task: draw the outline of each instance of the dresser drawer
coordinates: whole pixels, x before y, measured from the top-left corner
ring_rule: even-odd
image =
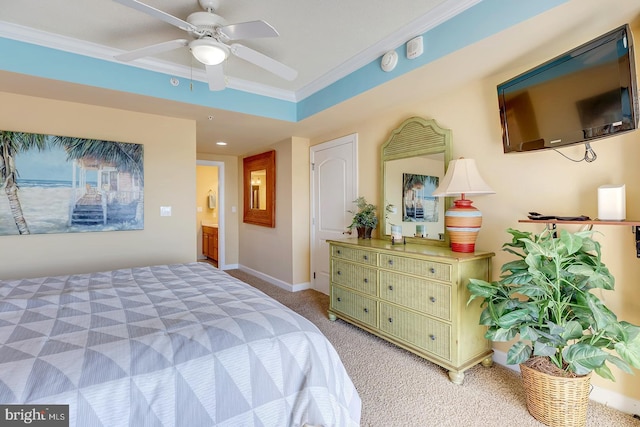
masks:
[[[331,279],[334,283],[360,291],[360,292],[375,296],[377,293],[377,270],[372,267],[368,267],[358,264],[349,263],[349,262],[332,259]]]
[[[373,299],[356,294],[337,286],[331,286],[331,310],[343,313],[373,327],[377,327],[377,302]]]
[[[387,271],[380,271],[380,275],[379,279],[380,287],[379,295],[382,299],[449,321],[451,320],[451,286],[449,285]]]
[[[383,303],[380,303],[380,328],[381,330],[413,345],[436,355],[447,360],[451,360],[451,350],[450,346],[451,334],[451,329],[449,325],[445,323]]]
[[[380,254],[380,267],[391,270],[422,276],[426,278],[442,280],[443,281],[451,281],[451,265],[447,264],[423,260],[414,258],[404,257],[387,254]]]
[[[351,248],[341,246],[337,246],[331,245],[331,256],[342,259],[358,262],[364,264],[375,266],[377,265],[377,253],[373,251]]]

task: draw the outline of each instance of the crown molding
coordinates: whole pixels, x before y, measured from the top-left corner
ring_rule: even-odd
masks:
[[[398,48],[408,40],[422,34],[475,5],[482,0],[446,0],[427,13],[417,18],[406,26],[351,58],[314,81],[295,92],[237,78],[227,75],[227,88],[291,102],[298,102],[329,86],[375,60],[389,50]],[[124,64],[113,57],[125,51],[98,44],[55,34],[3,21],[0,21],[0,37],[85,56],[182,78],[207,83],[205,71],[149,57],[138,59],[133,62]]]
[[[115,55],[124,53],[124,51],[97,44],[39,30],[11,23],[0,21],[0,37],[36,45],[124,65],[161,73],[190,80],[195,80],[207,84],[207,78],[205,70],[199,68],[195,69],[177,64],[148,57],[139,59],[131,63],[124,63],[115,59]],[[228,76],[227,87],[233,89],[296,103],[295,92],[293,92],[254,82]]]
[[[361,52],[296,92],[297,101],[302,100],[325,88],[375,60],[388,51],[396,49],[407,41],[426,32],[481,2],[481,0],[447,0],[434,8],[428,13],[417,18],[406,26],[395,32],[385,39]]]

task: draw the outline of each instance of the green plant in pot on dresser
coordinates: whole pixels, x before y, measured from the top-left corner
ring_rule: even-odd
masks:
[[[357,210],[350,210],[347,212],[354,214],[352,221],[348,228],[351,230],[356,227],[358,238],[366,238],[370,239],[372,234],[372,230],[375,229],[378,223],[378,218],[376,214],[377,206],[368,203],[364,197],[362,195],[352,202],[356,204]]]
[[[633,373],[631,367],[640,368],[640,327],[617,319],[616,315],[593,293],[593,289],[614,290],[614,278],[601,260],[601,245],[592,238],[592,231],[569,232],[546,229],[539,234],[508,229],[513,241],[504,244],[503,249],[519,258],[502,266],[500,280],[492,282],[471,278],[468,287],[471,294],[469,302],[480,297],[483,308],[479,323],[488,327],[486,338],[493,341],[505,342],[517,339],[508,352],[507,364],[520,364],[529,412],[539,421],[552,426],[583,426],[586,422],[586,413],[592,372],[611,380],[615,380],[607,361],[627,373]]]

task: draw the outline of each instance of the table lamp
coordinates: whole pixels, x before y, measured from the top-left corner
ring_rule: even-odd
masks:
[[[475,251],[475,242],[482,223],[482,213],[472,205],[472,201],[465,198],[465,195],[478,195],[495,193],[482,178],[478,172],[475,160],[471,159],[460,158],[450,161],[445,175],[440,184],[432,194],[437,197],[460,196],[460,199],[455,200],[453,206],[445,212],[445,227],[449,233],[452,251],[457,252],[471,253]]]

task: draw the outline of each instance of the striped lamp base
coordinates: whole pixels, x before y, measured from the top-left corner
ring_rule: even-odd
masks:
[[[452,251],[457,252],[471,253],[475,251],[475,242],[482,223],[482,216],[481,212],[472,206],[472,201],[467,199],[459,199],[454,201],[454,206],[445,212],[445,225],[450,237],[451,247]]]

